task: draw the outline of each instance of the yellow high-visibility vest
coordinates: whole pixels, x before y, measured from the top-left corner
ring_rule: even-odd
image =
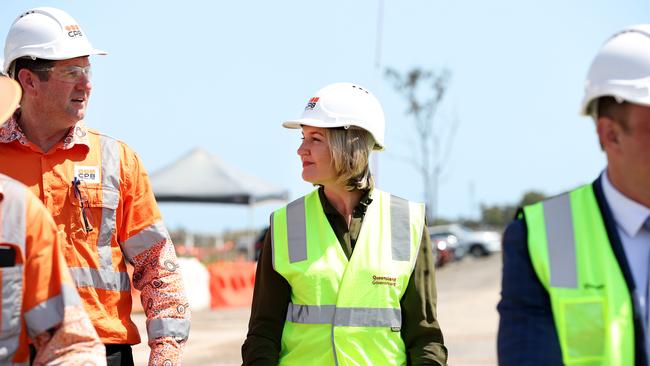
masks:
[[[538,278],[549,293],[555,326],[558,334],[564,365],[634,366],[635,344],[632,300],[623,274],[611,246],[601,212],[591,185],[585,185],[572,191],[524,208],[524,214],[528,232],[528,245],[530,257]]]
[[[348,260],[323,210],[317,190],[274,212],[272,218],[273,268],[287,280],[291,287],[291,299],[283,331],[279,365],[406,365],[406,349],[400,333],[402,323],[400,303],[414,267],[422,236],[424,221],[424,205],[410,202],[376,189],[372,193],[372,203],[368,206],[352,256]]]

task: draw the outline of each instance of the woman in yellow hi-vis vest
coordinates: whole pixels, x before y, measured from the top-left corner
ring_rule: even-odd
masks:
[[[319,188],[273,213],[258,265],[249,330],[242,351],[243,365],[394,365],[419,364],[446,365],[447,353],[436,317],[436,297],[433,258],[425,223],[424,206],[375,189],[368,165],[370,151],[384,149],[384,114],[378,100],[365,88],[351,83],[336,83],[319,90],[308,102],[301,118],[285,122],[284,127],[302,129],[303,140],[298,152],[302,165],[302,178]]]

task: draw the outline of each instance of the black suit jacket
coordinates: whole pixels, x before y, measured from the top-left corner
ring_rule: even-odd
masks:
[[[497,307],[500,317],[497,348],[500,366],[551,365],[562,365],[561,352],[552,314],[549,295],[538,279],[529,256],[525,218],[513,220],[506,229],[503,239],[503,264],[501,300]],[[611,245],[626,280],[630,294],[634,293],[635,285],[611,211],[603,193],[601,177],[592,183],[595,195],[603,217]],[[635,355],[636,365],[647,365],[647,357],[645,349],[645,336],[643,330],[643,316],[633,295],[635,334]]]

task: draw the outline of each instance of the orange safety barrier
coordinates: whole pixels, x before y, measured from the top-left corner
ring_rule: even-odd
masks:
[[[210,282],[211,304],[211,309],[234,307],[247,307],[251,306],[255,280],[256,262],[217,262],[208,266],[208,270],[210,274]]]

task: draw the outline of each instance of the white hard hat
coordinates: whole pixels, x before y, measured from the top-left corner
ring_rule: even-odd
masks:
[[[370,132],[375,141],[374,150],[384,150],[385,120],[383,110],[379,102],[372,93],[363,87],[352,83],[333,83],[319,90],[308,102],[300,118],[287,121],[282,124],[285,128],[299,128],[303,125],[324,128],[346,127],[355,126]]]
[[[18,83],[12,79],[4,76],[0,76],[0,126],[13,114],[20,101],[21,95],[21,89]]]
[[[585,84],[585,94],[581,107],[581,114],[588,115],[593,113],[592,102],[600,97],[607,96],[613,97],[620,102],[626,101],[636,104],[650,106],[650,24],[631,26],[615,34],[607,40],[594,59],[589,70]]]
[[[61,60],[91,55],[105,55],[106,52],[92,47],[85,34],[74,18],[62,10],[49,7],[41,7],[29,10],[18,16],[9,29],[5,44],[3,69],[5,73],[9,73],[11,64],[17,59],[23,57],[39,58],[49,60]]]

